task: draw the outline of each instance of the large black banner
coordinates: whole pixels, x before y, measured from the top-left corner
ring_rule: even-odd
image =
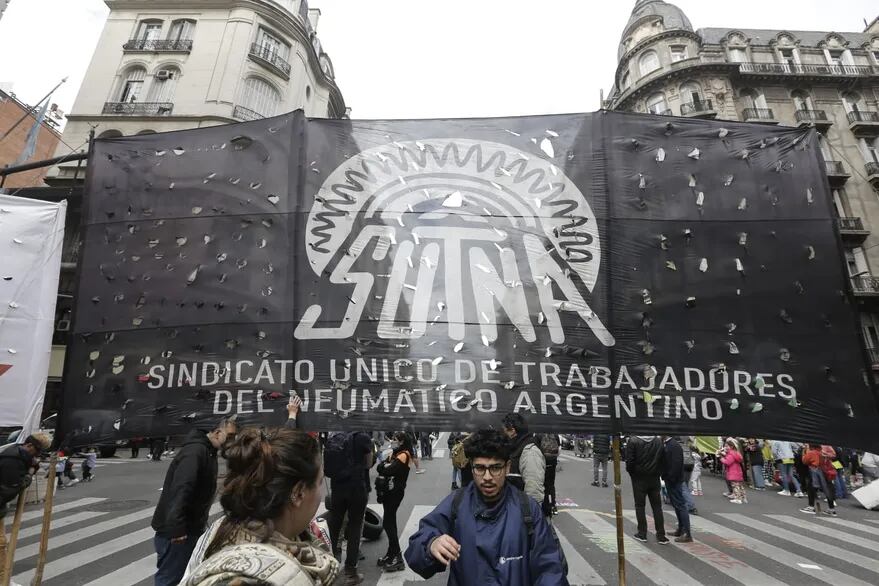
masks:
[[[810,130],[603,112],[588,114],[492,119],[396,121],[309,120],[299,113],[253,122],[172,133],[98,140],[90,158],[84,247],[73,337],[65,380],[65,429],[80,441],[178,433],[235,413],[248,422],[280,424],[291,393],[303,399],[302,425],[314,430],[408,428],[462,430],[497,424],[504,413],[520,410],[537,431],[728,434],[831,441],[852,446],[876,445],[877,402],[867,383],[854,312],[847,297],[840,246],[815,133]]]

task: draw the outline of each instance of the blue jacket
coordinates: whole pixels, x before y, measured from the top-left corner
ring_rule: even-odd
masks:
[[[460,503],[454,529],[451,528],[451,510],[454,493],[450,494],[430,513],[421,520],[418,531],[411,537],[405,555],[408,567],[427,580],[446,568],[429,553],[429,546],[434,539],[447,533],[461,545],[460,558],[450,565],[449,586],[462,586],[476,584],[483,586],[569,586],[564,574],[558,543],[537,502],[530,498],[534,532],[529,551],[527,532],[518,495],[515,488],[506,484],[502,500],[490,507],[483,502],[473,482],[462,489],[465,493]]]

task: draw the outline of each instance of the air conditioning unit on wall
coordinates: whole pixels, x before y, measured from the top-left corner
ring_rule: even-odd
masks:
[[[170,70],[158,70],[156,74],[155,73],[155,78],[159,80],[167,80],[173,78],[173,72]]]

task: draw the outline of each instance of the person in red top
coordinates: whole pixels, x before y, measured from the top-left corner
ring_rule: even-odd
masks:
[[[729,501],[735,504],[742,504],[747,503],[747,498],[745,493],[743,469],[742,467],[743,459],[736,440],[730,438],[726,440],[724,448],[717,453],[721,462],[724,466],[725,478],[732,485],[733,493],[733,498]]]
[[[810,478],[807,489],[808,493],[809,505],[799,511],[808,514],[821,513],[820,503],[817,499],[817,491],[820,486],[827,498],[828,507],[827,515],[836,516],[835,499],[835,481],[837,473],[831,462],[837,457],[834,448],[828,445],[808,444],[802,456],[803,465],[808,466]]]

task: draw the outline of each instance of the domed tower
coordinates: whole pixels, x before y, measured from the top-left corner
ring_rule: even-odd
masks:
[[[697,115],[710,117],[716,114],[705,91],[709,86],[700,58],[701,38],[694,30],[686,14],[679,7],[661,0],[638,0],[622,33],[618,53],[618,65],[614,86],[607,104],[608,108],[631,111],[648,112],[660,115]]]

